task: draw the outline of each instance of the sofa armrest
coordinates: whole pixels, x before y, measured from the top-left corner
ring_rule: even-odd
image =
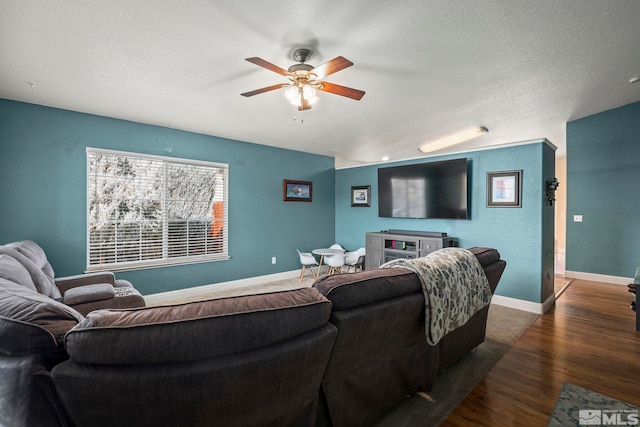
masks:
[[[482,247],[472,247],[468,250],[475,255],[482,267],[484,267],[500,260],[500,254],[497,249]]]
[[[109,283],[103,283],[99,284],[95,284],[73,287],[63,293],[62,303],[72,306],[85,303],[111,299],[115,297],[115,288]]]
[[[94,273],[90,273],[71,276],[55,278],[55,284],[63,295],[68,290],[75,287],[87,285],[108,283],[115,287],[115,275],[111,272],[98,272]]]

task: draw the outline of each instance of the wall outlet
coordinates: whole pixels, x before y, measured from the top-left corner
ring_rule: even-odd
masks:
[[[271,258],[271,262],[272,264],[276,264],[276,258],[275,256]]]
[[[581,215],[574,215],[573,217],[573,221],[576,222],[582,222],[583,220],[583,216]]]

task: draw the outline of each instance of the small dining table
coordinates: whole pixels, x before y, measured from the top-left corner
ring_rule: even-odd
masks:
[[[318,272],[319,274],[324,258],[324,256],[330,256],[338,254],[345,253],[344,249],[322,248],[319,249],[314,249],[313,248],[312,253],[320,256],[320,259],[318,267]]]

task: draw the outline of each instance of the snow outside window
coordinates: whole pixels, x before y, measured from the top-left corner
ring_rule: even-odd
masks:
[[[228,165],[215,163],[98,149],[87,148],[87,267],[88,271],[109,270],[121,270],[228,259],[227,211]]]

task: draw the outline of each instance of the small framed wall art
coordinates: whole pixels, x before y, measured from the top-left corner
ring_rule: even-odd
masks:
[[[513,171],[491,172],[487,172],[487,207],[521,207],[522,174],[522,170],[511,170]]]
[[[351,186],[351,207],[370,207],[370,200],[371,186]]]
[[[312,182],[306,181],[300,181],[284,179],[283,184],[283,201],[312,202]]]

